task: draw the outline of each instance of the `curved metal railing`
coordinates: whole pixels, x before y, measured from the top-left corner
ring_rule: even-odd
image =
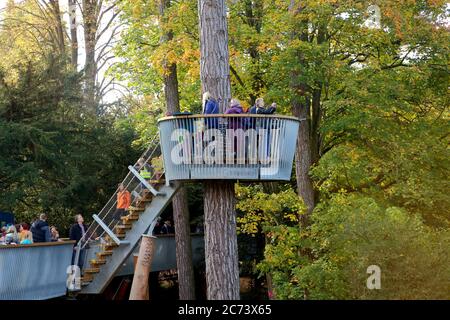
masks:
[[[166,172],[166,180],[194,180],[217,179],[248,180],[290,180],[300,122],[297,118],[285,116],[244,114],[228,114],[226,115],[187,115],[167,117],[159,120],[159,126],[161,141],[161,146]]]

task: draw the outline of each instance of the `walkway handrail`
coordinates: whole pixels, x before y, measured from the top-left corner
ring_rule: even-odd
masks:
[[[266,118],[282,119],[298,121],[303,121],[307,119],[300,119],[296,117],[292,116],[282,115],[276,114],[255,114],[243,113],[241,114],[189,114],[185,115],[167,116],[159,119],[157,123],[161,122],[176,119],[187,119],[210,118],[219,118],[217,117],[224,118],[263,118],[268,119]]]
[[[104,222],[113,214],[116,209],[117,200],[116,196],[118,191],[118,187],[109,200],[96,216],[96,218],[86,231],[84,235],[79,241],[76,246],[76,255],[73,264],[78,265],[81,250],[85,249],[89,242],[102,236],[103,236],[106,231],[97,221],[101,220],[108,230],[113,230],[118,222],[113,219],[108,223]],[[122,182],[126,190],[130,191],[134,197],[132,204],[139,198],[134,196],[142,191],[142,186],[138,178],[133,173],[129,171]],[[145,164],[149,162],[160,147],[159,144],[159,134],[156,134],[152,139],[149,146],[141,156],[145,160]],[[138,163],[137,160],[132,167],[136,167]],[[155,173],[153,173],[152,180],[155,175]]]

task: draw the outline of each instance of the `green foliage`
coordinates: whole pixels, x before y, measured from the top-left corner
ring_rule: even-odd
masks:
[[[133,129],[112,125],[116,119],[106,117],[95,119],[83,113],[80,92],[80,75],[66,71],[64,63],[50,59],[43,69],[25,61],[9,67],[17,76],[17,80],[13,82],[6,77],[4,72],[0,72],[0,185],[0,208],[14,212],[18,221],[33,221],[39,213],[44,212],[49,215],[49,223],[59,226],[62,236],[66,232],[75,213],[83,213],[88,218],[100,209],[111,194],[116,184],[125,173],[126,167],[139,156],[130,146],[135,137]]]
[[[339,82],[342,87],[341,93],[325,103],[328,109],[340,117],[330,117],[322,128],[323,133],[333,139],[327,141],[329,151],[323,155],[318,166],[312,171],[322,195],[326,197],[341,190],[364,193],[395,206],[403,207],[414,213],[421,214],[429,224],[448,225],[450,218],[448,209],[450,204],[446,192],[448,185],[449,152],[447,147],[449,127],[447,106],[449,102],[445,83],[448,83],[448,75],[434,67],[425,65],[406,69],[390,70],[375,73],[363,70],[351,76],[343,75]]]
[[[314,164],[310,172],[316,191],[317,206],[308,227],[300,228],[299,221],[305,209],[296,192],[287,185],[271,190],[268,185],[236,186],[238,230],[243,241],[254,240],[260,247],[255,259],[246,262],[240,246],[241,271],[248,272],[259,262],[258,272],[271,275],[277,299],[448,299],[450,205],[448,195],[449,133],[448,11],[446,1],[375,1],[381,10],[380,28],[366,25],[368,3],[354,0],[256,1],[227,1],[232,93],[248,108],[258,96],[279,103],[277,113],[292,114],[291,103],[298,100],[308,109]],[[114,69],[114,77],[127,83],[133,94],[124,101],[127,108],[116,113],[108,110],[96,117],[83,110],[80,74],[69,70],[68,57],[57,51],[53,26],[44,25],[36,1],[24,1],[18,6],[7,5],[0,33],[0,141],[0,209],[14,211],[19,221],[31,221],[40,211],[49,213],[51,224],[57,224],[64,233],[74,213],[84,213],[88,217],[102,207],[126,169],[151,142],[157,131],[157,120],[166,112],[163,79],[168,63],[177,63],[181,111],[200,112],[199,42],[197,0],[172,1],[161,17],[158,1],[122,0],[117,2],[124,28],[114,50],[120,60]],[[201,220],[202,185],[190,184],[187,191],[193,220]],[[382,290],[366,289],[367,267],[374,264],[382,269]]]
[[[238,232],[255,236],[256,234],[261,232],[268,226],[291,224],[298,223],[300,215],[305,212],[305,208],[301,200],[295,192],[295,191],[284,185],[284,189],[276,193],[266,194],[260,185],[254,186],[248,186],[236,185],[236,196],[238,200],[236,207],[238,214],[237,220],[238,226],[237,228]]]
[[[199,49],[197,19],[198,19],[196,1],[191,0],[171,3],[164,16],[160,16],[158,1],[121,1],[119,5],[122,10],[121,19],[127,26],[123,33],[119,44],[115,47],[116,55],[122,57],[122,61],[116,67],[116,76],[123,80],[127,80],[131,89],[138,95],[144,95],[147,99],[151,99],[152,108],[158,108],[165,111],[163,90],[162,77],[167,71],[164,67],[171,63],[176,63],[180,92],[180,107],[182,111],[194,111],[198,112],[201,110],[199,68]],[[171,39],[160,40],[170,33]]]
[[[259,266],[260,271],[272,273],[276,297],[280,299],[318,299],[448,299],[450,256],[448,250],[450,238],[449,230],[434,230],[424,225],[419,216],[411,214],[397,207],[384,207],[371,198],[354,195],[336,195],[330,200],[319,205],[313,215],[313,222],[310,228],[303,230],[297,227],[278,226],[269,229],[271,233],[271,242],[266,246],[265,259]],[[370,290],[366,288],[367,267],[371,265],[378,265],[381,269],[381,290]]]

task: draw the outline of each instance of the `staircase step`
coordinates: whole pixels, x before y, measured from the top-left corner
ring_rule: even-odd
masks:
[[[84,272],[89,274],[98,273],[100,272],[100,268],[86,268],[84,271]]]
[[[124,229],[128,230],[132,228],[132,223],[134,222],[126,220],[124,221],[119,225],[115,227],[119,229]]]
[[[142,197],[142,199],[148,200],[152,200],[153,198],[153,194],[147,190],[149,192],[144,193]]]
[[[102,259],[92,259],[91,261],[90,259],[90,264],[92,265],[96,265],[96,266],[105,264],[106,262],[106,260]]]
[[[117,238],[122,239],[124,239],[126,237],[126,233],[116,233]]]
[[[103,250],[107,251],[111,251],[117,247],[109,246],[104,246]]]
[[[116,230],[120,230],[120,231],[124,230],[128,230],[132,229],[132,225],[130,224],[125,224],[123,225],[119,225],[115,227]]]
[[[130,212],[140,212],[145,211],[145,207],[136,207],[130,206],[129,209]]]
[[[105,242],[104,247],[118,247],[119,245],[113,241],[111,241],[106,243]]]
[[[109,256],[113,254],[113,251],[109,250],[107,251],[98,252],[97,254],[96,254],[99,259],[101,259],[106,256]]]
[[[165,183],[165,179],[160,179],[158,180],[150,180],[149,183],[154,184],[163,184]]]
[[[96,260],[106,260],[105,265],[89,265],[90,269],[96,267],[101,270],[99,274],[88,274],[94,276],[92,281],[89,285],[82,288],[81,294],[98,294],[104,290],[114,275],[122,268],[123,264],[133,251],[138,242],[141,240],[141,235],[146,232],[149,226],[163,211],[170,202],[177,190],[178,186],[173,187],[167,185],[163,185],[157,188],[162,194],[161,196],[153,197],[151,204],[147,203],[145,210],[134,202],[133,207],[129,208],[130,211],[127,217],[139,220],[136,224],[132,219],[127,222],[133,221],[131,231],[126,230],[119,228],[111,229],[121,241],[118,247],[106,247],[104,242],[102,248],[96,255],[92,258]],[[108,242],[114,242],[110,238]],[[122,219],[118,221],[124,221],[127,219]],[[140,196],[144,196],[142,191]],[[150,194],[145,195],[151,197]],[[108,250],[105,252],[101,250]]]
[[[81,278],[81,282],[83,283],[84,282],[91,282],[93,279],[93,274],[89,274],[85,273]]]
[[[130,214],[127,216],[122,218],[126,218],[127,221],[137,221],[139,219],[139,215],[137,214]]]
[[[115,241],[110,238],[108,234],[105,238],[106,243],[103,245],[106,247],[118,246]]]

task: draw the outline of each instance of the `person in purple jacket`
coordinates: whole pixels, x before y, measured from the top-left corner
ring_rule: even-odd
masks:
[[[245,113],[238,99],[232,99],[230,103],[230,107],[226,110],[225,114],[241,114]],[[242,117],[234,117],[230,119],[229,120],[229,129],[237,129],[245,127],[243,126],[244,122],[246,119]]]

